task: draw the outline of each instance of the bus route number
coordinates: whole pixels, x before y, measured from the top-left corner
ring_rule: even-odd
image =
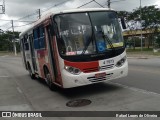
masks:
[[[113,59],[111,60],[107,60],[103,61],[103,64],[106,65],[114,64],[114,60]]]

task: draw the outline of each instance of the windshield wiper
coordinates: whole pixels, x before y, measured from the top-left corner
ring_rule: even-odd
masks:
[[[89,36],[89,40],[88,38],[85,46],[85,47],[82,52],[82,55],[85,54],[85,53],[88,48],[90,44],[93,40],[93,35],[91,35],[92,37]]]
[[[116,51],[110,39],[107,35],[106,36],[102,30],[101,33],[102,31],[102,36],[104,40],[108,40],[107,41],[114,52],[115,55],[115,51]]]

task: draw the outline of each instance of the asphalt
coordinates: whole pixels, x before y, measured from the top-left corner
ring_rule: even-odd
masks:
[[[45,83],[39,80],[31,80],[29,76],[27,71],[23,67],[21,58],[19,57],[2,56],[0,59],[0,83],[1,81],[0,88],[0,111],[31,111],[72,111],[160,111],[160,94],[151,91],[147,91],[147,90],[129,86],[130,85],[125,85],[114,81],[110,81],[106,83],[102,83],[98,84],[65,90],[60,89],[57,91],[53,92],[49,90]],[[67,107],[66,104],[69,100],[82,99],[80,98],[88,99],[92,101],[90,105],[82,107],[74,108]],[[85,119],[90,120],[115,120],[116,118],[91,118],[43,118],[43,120],[74,120],[72,119],[83,120]],[[140,118],[131,118],[131,120],[137,120]],[[145,118],[142,120],[151,120],[151,118]],[[117,118],[119,120],[124,120],[124,118]],[[128,69],[134,69],[132,66]],[[4,120],[1,117],[0,120]],[[14,120],[13,118],[10,120]]]

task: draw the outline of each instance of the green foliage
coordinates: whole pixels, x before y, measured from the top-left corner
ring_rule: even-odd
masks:
[[[155,7],[157,6],[146,6],[141,9],[142,17],[142,22],[143,20],[142,24],[143,30],[145,30],[150,29],[152,32],[151,37],[155,38],[157,39],[154,39],[155,46],[153,47],[160,47],[160,37],[159,33],[160,17],[160,9],[158,8]],[[133,12],[133,16],[136,18],[138,18],[140,12],[140,8],[139,8]]]
[[[149,28],[153,28],[157,27],[157,26],[160,22],[160,9],[155,7],[156,6],[146,6],[142,8],[141,8],[142,22],[143,20],[142,25],[142,26],[144,29]],[[132,19],[134,18],[135,20],[139,20],[140,16],[140,8],[139,8],[133,12],[130,18],[131,19],[132,17]]]
[[[119,17],[123,16],[124,17],[125,17],[127,21],[132,20],[136,21],[140,21],[141,19],[139,18],[142,18],[142,26],[144,29],[149,28],[154,28],[158,26],[159,23],[160,25],[160,9],[153,5],[154,6],[147,6],[140,8],[142,9],[138,8],[134,10],[132,11],[134,12],[120,11],[118,13]]]
[[[152,34],[149,35],[145,38],[148,39],[150,43],[156,43],[154,44],[156,48],[159,47],[160,49],[160,34],[159,36],[160,32],[160,8],[158,8],[154,5],[152,6],[147,6],[133,10],[133,12],[129,12],[123,11],[118,12],[118,15],[121,16],[125,17],[126,19],[126,21],[131,21],[131,20],[136,22],[140,22],[141,19],[142,21],[142,25],[143,31],[145,31],[150,30]],[[134,33],[132,33],[133,35],[134,37]],[[135,33],[136,35],[136,30]],[[155,39],[152,39],[153,38]]]
[[[131,12],[123,11],[119,11],[117,12],[119,17],[121,17],[128,18],[126,17],[130,16]]]
[[[7,31],[7,32],[2,34],[1,32],[0,37],[0,51],[13,51],[13,40],[14,38],[17,39],[19,38],[19,32],[15,32],[14,35],[16,36],[13,36],[13,33],[9,31]],[[17,48],[19,51],[19,43],[16,43]]]

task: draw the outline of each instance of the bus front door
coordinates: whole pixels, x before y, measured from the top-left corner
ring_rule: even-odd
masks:
[[[50,58],[51,68],[53,72],[53,74],[54,80],[52,80],[56,83],[60,85],[61,83],[59,80],[58,74],[58,70],[57,65],[58,64],[56,58],[55,52],[56,54],[56,52],[53,46],[53,36],[51,35],[50,28],[51,27],[47,26],[47,30],[48,44],[49,54]]]

